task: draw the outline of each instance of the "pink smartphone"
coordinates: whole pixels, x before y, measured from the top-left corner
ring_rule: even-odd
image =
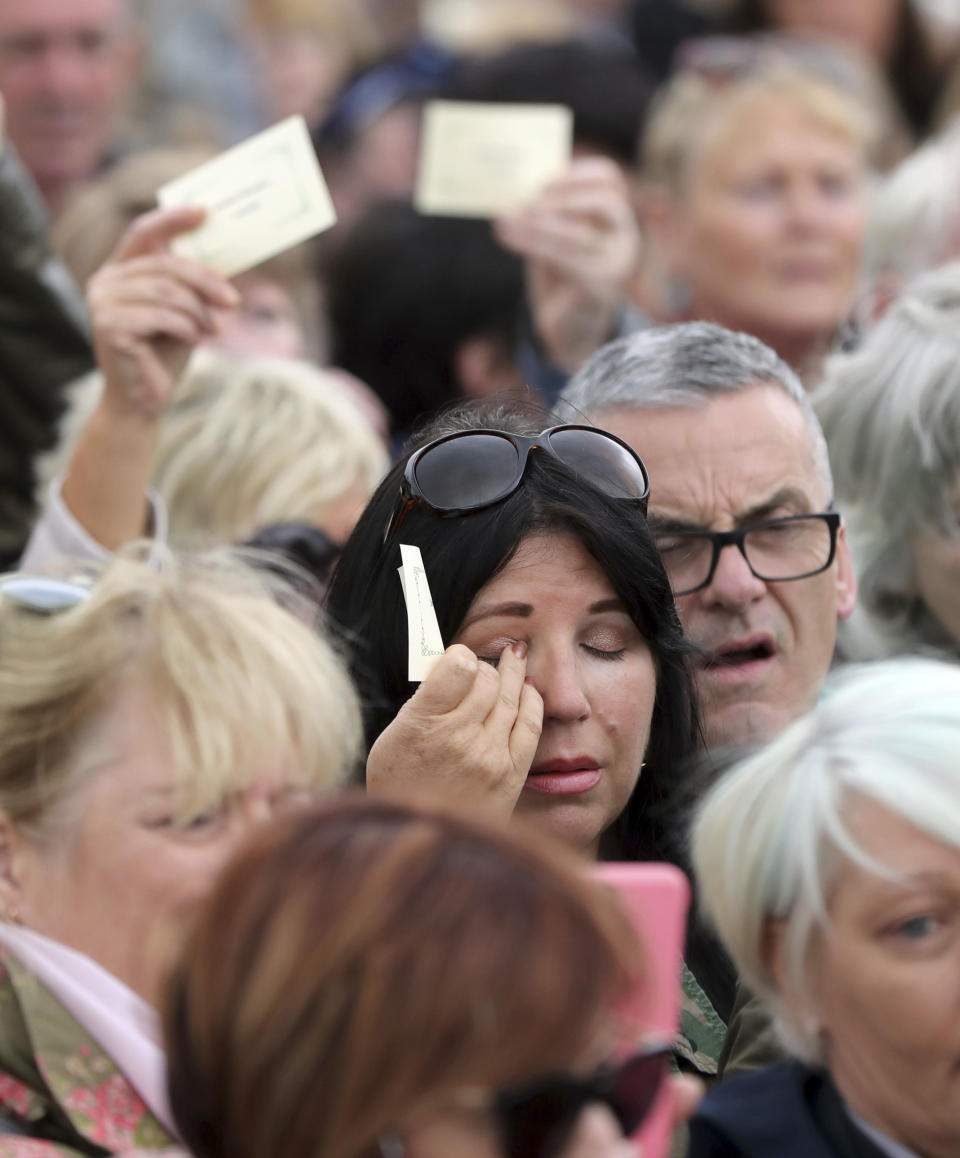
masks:
[[[673,865],[655,863],[604,863],[591,870],[594,876],[616,890],[644,949],[646,964],[644,983],[627,1004],[623,1014],[631,1028],[639,1024],[651,1042],[673,1041],[679,1029],[682,966],[690,888],[686,875]],[[673,1091],[666,1083],[652,1110],[633,1139],[644,1158],[666,1158],[670,1149],[673,1124]]]

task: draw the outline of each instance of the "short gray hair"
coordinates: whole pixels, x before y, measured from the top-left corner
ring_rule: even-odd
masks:
[[[702,408],[715,396],[766,383],[782,389],[799,407],[809,432],[814,463],[832,496],[833,484],[824,434],[799,377],[770,347],[755,337],[706,322],[690,322],[638,331],[602,347],[585,363],[564,389],[554,413],[562,421],[575,421],[573,415],[593,417],[604,411],[631,409]]]
[[[845,646],[858,659],[942,644],[941,635],[910,593],[913,567],[908,539],[918,532],[957,534],[960,527],[948,493],[960,473],[960,262],[918,277],[869,333],[858,350],[828,359],[824,380],[814,398],[836,469],[837,498],[846,507],[855,566],[860,580],[860,611]]]
[[[788,727],[773,743],[724,775],[703,800],[693,830],[693,860],[701,897],[747,986],[768,1004],[787,1049],[809,1062],[823,1062],[817,1028],[785,999],[774,974],[769,949],[769,921],[784,922],[786,961],[793,990],[800,993],[810,992],[804,975],[815,935],[828,927],[831,896],[844,863],[851,861],[894,881],[892,869],[867,854],[854,840],[845,817],[852,799],[867,798],[937,840],[960,850],[960,666],[918,657],[850,667],[835,676],[823,700],[812,713]]]
[[[874,193],[864,249],[864,288],[861,305],[864,314],[869,317],[877,299],[883,295],[881,279],[891,275],[899,282],[904,282],[943,263],[955,236],[960,207],[960,120],[959,116],[938,136],[913,153],[892,173],[882,180]]]

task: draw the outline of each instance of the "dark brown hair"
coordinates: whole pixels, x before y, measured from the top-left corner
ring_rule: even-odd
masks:
[[[224,875],[171,982],[166,1009],[170,1094],[177,1125],[194,1158],[353,1158],[375,1152],[377,1138],[427,1109],[442,1106],[463,1087],[491,1088],[580,1063],[609,1023],[615,1004],[639,978],[639,949],[616,903],[564,855],[544,848],[532,834],[510,835],[440,812],[350,797],[296,816],[265,832]]]

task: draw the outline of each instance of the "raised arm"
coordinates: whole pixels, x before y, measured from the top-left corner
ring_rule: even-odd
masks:
[[[495,232],[502,245],[526,259],[528,297],[535,333],[553,362],[572,374],[599,347],[615,336],[620,311],[627,299],[630,282],[637,273],[640,251],[640,234],[625,176],[617,163],[602,157],[576,159],[566,173],[550,185],[529,209],[496,220]]]
[[[148,531],[146,499],[162,416],[194,347],[214,332],[213,309],[237,306],[240,296],[231,285],[198,263],[171,254],[170,240],[194,228],[203,220],[203,209],[155,210],[134,222],[107,263],[89,280],[88,299],[96,357],[105,381],[99,404],[80,434],[63,483],[63,499],[71,514],[91,537],[111,552]]]

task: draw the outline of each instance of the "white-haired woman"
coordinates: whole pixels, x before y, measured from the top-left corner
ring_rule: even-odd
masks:
[[[943,131],[914,152],[880,182],[873,195],[864,248],[863,281],[858,303],[860,319],[867,326],[880,317],[913,278],[960,256],[960,116],[956,116]]]
[[[832,358],[814,402],[828,441],[838,503],[843,507],[859,586],[858,610],[841,628],[840,645],[845,656],[856,661],[920,651],[960,659],[960,264],[953,264],[919,277],[868,335],[859,350]]]
[[[0,1136],[3,1158],[89,1157],[173,1144],[155,1010],[167,966],[226,860],[251,830],[270,817],[337,784],[352,767],[359,743],[359,710],[349,679],[331,648],[308,623],[277,602],[280,585],[227,556],[175,559],[155,549],[151,565],[118,555],[91,587],[19,575],[0,578]]]
[[[850,668],[812,714],[791,726],[778,740],[722,778],[702,804],[694,829],[693,854],[704,902],[748,986],[767,1003],[793,1061],[732,1079],[709,1093],[691,1129],[690,1158],[739,1155],[751,1158],[948,1158],[960,1150],[960,668],[913,657]]]

